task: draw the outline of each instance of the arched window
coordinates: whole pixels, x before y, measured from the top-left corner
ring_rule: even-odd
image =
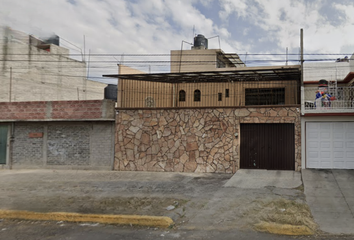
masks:
[[[179,93],[179,100],[180,102],[184,102],[186,99],[186,92],[184,90],[180,90]]]
[[[195,103],[197,100],[198,102],[201,101],[201,91],[197,89],[197,90],[194,91],[194,99]]]

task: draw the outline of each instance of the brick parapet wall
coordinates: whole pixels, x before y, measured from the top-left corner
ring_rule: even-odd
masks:
[[[105,100],[84,100],[82,101],[49,101],[27,102],[0,102],[0,121],[4,122],[15,121],[24,121],[47,120],[114,120],[115,112],[113,101]]]
[[[239,169],[240,162],[239,149],[239,138],[235,138],[235,134],[239,133],[240,123],[293,123],[295,127],[295,170],[300,171],[301,167],[301,140],[300,135],[301,129],[299,108],[293,107],[281,107],[261,108],[229,108],[207,109],[179,109],[157,110],[120,110],[116,118],[116,133],[115,160],[114,169],[125,171],[147,171],[202,172],[233,173]]]

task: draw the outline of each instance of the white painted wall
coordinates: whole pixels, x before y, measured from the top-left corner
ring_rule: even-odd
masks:
[[[326,62],[310,63],[306,63],[305,61],[304,66],[304,81],[319,81],[320,79],[324,79],[333,81],[335,80],[339,81],[344,79],[350,71],[350,62]]]

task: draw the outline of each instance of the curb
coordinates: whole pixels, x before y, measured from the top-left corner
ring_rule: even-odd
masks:
[[[255,225],[255,230],[263,232],[266,232],[274,234],[287,235],[297,236],[304,235],[313,235],[314,233],[311,229],[306,226],[302,225],[296,225],[282,224],[274,223],[262,222],[260,223]]]
[[[162,216],[155,216],[133,215],[116,215],[94,214],[66,213],[68,212],[51,212],[45,213],[25,211],[0,210],[0,218],[5,219],[15,219],[32,220],[55,221],[78,222],[91,222],[109,224],[133,225],[144,226],[159,227],[166,228],[172,226],[174,222],[171,218]]]

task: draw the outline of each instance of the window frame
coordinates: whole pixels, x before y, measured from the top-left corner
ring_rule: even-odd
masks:
[[[218,93],[218,101],[222,101],[222,93]]]
[[[200,102],[201,100],[201,91],[198,89],[197,88],[194,92],[194,102]]]
[[[285,87],[281,87],[279,88],[246,88],[245,91],[245,106],[258,105],[285,105]]]
[[[179,102],[185,102],[186,100],[186,93],[183,89],[179,91]]]

